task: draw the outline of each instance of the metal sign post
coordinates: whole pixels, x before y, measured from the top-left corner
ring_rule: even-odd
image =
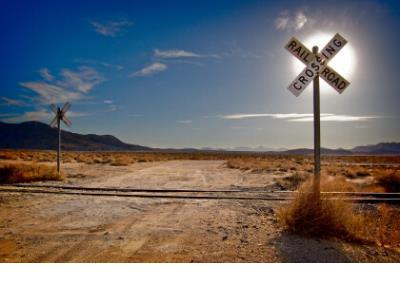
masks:
[[[53,119],[50,124],[51,127],[55,127],[57,125],[58,133],[58,137],[57,156],[57,172],[60,176],[60,169],[61,149],[61,121],[62,121],[69,127],[73,126],[72,125],[71,121],[65,115],[71,106],[71,104],[67,102],[64,105],[61,109],[53,104],[50,107],[54,114],[55,112],[55,116]]]
[[[293,81],[288,88],[295,96],[299,96],[309,84],[313,81],[313,100],[314,122],[314,190],[319,193],[320,172],[321,168],[320,163],[320,156],[321,152],[320,141],[320,96],[319,77],[321,77],[338,92],[341,93],[351,84],[332,68],[327,65],[330,60],[345,46],[347,42],[338,32],[319,53],[317,45],[312,48],[312,52],[300,42],[300,41],[293,37],[288,42],[285,47],[290,53],[303,62],[306,66],[303,70]]]
[[[314,178],[313,189],[315,194],[319,195],[320,191],[320,93],[319,80],[319,76],[315,76],[313,80],[313,101],[314,123]],[[318,54],[318,47],[314,46],[312,50],[313,54],[316,55]]]

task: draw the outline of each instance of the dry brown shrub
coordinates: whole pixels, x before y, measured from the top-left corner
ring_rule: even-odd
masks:
[[[321,197],[319,193],[314,191],[313,186],[313,182],[311,179],[302,185],[292,201],[278,211],[278,215],[279,219],[286,229],[292,232],[304,235],[316,237],[332,237],[341,238],[347,240],[360,240],[359,231],[365,227],[365,220],[363,216],[354,212],[352,205],[341,200],[332,200]],[[323,185],[321,185],[321,191],[325,191]]]
[[[383,187],[384,191],[389,193],[393,193],[400,192],[400,171],[396,171],[394,172],[386,173],[382,173],[376,178],[377,182],[377,185]]]
[[[0,159],[3,160],[18,160],[19,157],[18,156],[16,153],[6,152],[1,152],[0,155]]]
[[[13,164],[7,164],[0,166],[0,183],[17,183],[38,181],[55,180],[62,180],[64,175],[58,175],[55,167],[51,167],[46,165],[35,163],[15,163]]]
[[[288,190],[295,190],[303,183],[309,178],[310,174],[306,172],[296,172],[292,175],[288,176],[282,178],[276,179],[277,183],[283,188],[287,189]]]
[[[110,163],[110,165],[115,166],[126,166],[131,164],[132,162],[132,161],[129,156],[117,156],[114,161]]]
[[[377,244],[384,246],[393,246],[400,247],[400,212],[399,210],[384,204],[378,206],[378,219],[376,223],[377,225],[375,232],[375,234],[377,237]]]
[[[300,171],[305,170],[309,165],[308,158],[303,156],[276,155],[269,155],[261,154],[257,155],[245,154],[235,155],[227,158],[227,167],[229,168],[245,170],[262,171],[277,171],[285,172],[297,170]]]
[[[320,194],[314,190],[313,180],[311,178],[300,187],[295,195],[293,200],[279,209],[278,214],[279,221],[288,231],[302,235],[315,237],[328,238],[338,238],[343,240],[364,243],[375,243],[379,245],[394,247],[400,247],[400,209],[386,205],[378,206],[376,210],[372,211],[366,211],[349,202],[347,202],[339,198],[327,198],[324,193]],[[320,192],[356,191],[353,184],[345,181],[344,179],[328,179],[325,177],[321,181]]]

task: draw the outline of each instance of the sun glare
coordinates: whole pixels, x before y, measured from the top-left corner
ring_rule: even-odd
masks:
[[[354,68],[356,61],[355,53],[350,42],[348,42],[328,64],[333,68],[346,79],[350,81],[354,72]],[[334,34],[322,33],[318,33],[309,37],[304,40],[304,45],[311,50],[313,46],[317,46],[321,49],[330,41]],[[293,57],[293,69],[296,75],[300,73],[304,69],[305,65],[297,59]],[[321,93],[330,93],[334,92],[333,88],[328,85],[323,79],[320,82],[321,89]]]

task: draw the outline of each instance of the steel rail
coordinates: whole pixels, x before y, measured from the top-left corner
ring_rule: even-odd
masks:
[[[158,193],[190,193],[194,192],[209,193],[232,193],[255,192],[262,192],[262,190],[253,190],[231,189],[220,189],[212,190],[190,189],[154,189],[132,188],[127,188],[105,187],[89,187],[53,185],[45,184],[46,185],[28,184],[9,184],[5,185],[0,185],[1,186],[11,187],[28,188],[46,188],[63,189],[74,190],[97,191],[106,191],[129,192],[148,192],[153,193],[151,192]]]
[[[100,187],[67,186],[59,185],[51,185],[47,184],[43,185],[31,184],[9,184],[7,185],[0,185],[0,189],[4,187],[33,188],[47,188],[72,190],[89,191],[99,191],[122,192],[134,192],[157,193],[247,193],[270,194],[272,193],[277,194],[296,194],[300,192],[295,191],[266,190],[258,189],[222,189],[212,190],[190,189],[153,189],[131,188]],[[326,192],[322,191],[321,194],[324,195],[351,196],[369,196],[387,198],[400,198],[400,193],[367,192]]]
[[[14,188],[0,187],[0,193],[11,193],[34,194],[47,194],[70,195],[93,196],[125,197],[148,198],[175,199],[200,199],[223,200],[276,200],[281,201],[293,199],[293,195],[279,195],[283,192],[277,192],[257,193],[264,195],[262,196],[254,195],[254,192],[248,194],[252,195],[245,196],[219,195],[201,195],[205,192],[195,190],[190,192],[198,195],[181,195],[164,193],[167,195],[157,194],[141,194],[134,190],[129,193],[125,192],[121,193],[111,193],[119,191],[103,191],[99,188],[96,190],[92,188],[88,191],[82,189],[70,191],[66,191],[60,187],[57,189],[33,189],[17,187]],[[327,194],[324,199],[329,199],[333,200],[338,199],[351,202],[379,203],[383,202],[394,203],[400,203],[400,196],[394,197],[381,195],[377,197],[372,196],[375,194],[387,194],[385,193],[357,193],[359,196],[351,195],[337,195],[337,197],[328,194],[342,194],[347,192],[323,192],[320,194]],[[229,192],[244,194],[246,192],[233,191]],[[226,191],[224,194],[228,194]],[[349,193],[353,194],[355,193],[351,192]]]

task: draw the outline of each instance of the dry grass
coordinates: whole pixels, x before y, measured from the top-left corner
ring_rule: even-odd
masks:
[[[277,184],[282,188],[293,191],[294,190],[298,189],[300,185],[304,183],[310,177],[310,173],[306,172],[295,172],[294,174],[280,178],[276,179]]]
[[[359,226],[363,221],[361,221],[361,216],[354,214],[351,205],[340,200],[334,200],[321,199],[319,193],[313,191],[313,180],[309,180],[300,187],[294,199],[291,203],[280,209],[278,213],[279,218],[282,223],[288,230],[300,234],[321,237],[336,237],[343,238],[347,240],[356,238],[352,230],[355,226]]]
[[[400,192],[400,174],[399,170],[394,172],[387,173],[383,174],[380,174],[377,178],[377,185],[383,187],[385,191],[385,192],[392,193]]]
[[[0,166],[0,183],[17,183],[38,181],[55,180],[62,180],[64,176],[58,174],[55,167],[51,167],[46,165],[35,163],[15,163],[11,164],[4,164]]]
[[[298,191],[292,201],[278,210],[278,217],[281,223],[288,231],[302,235],[315,237],[328,238],[338,238],[343,240],[364,243],[374,243],[385,246],[400,247],[400,209],[385,205],[381,205],[377,207],[375,211],[365,211],[348,202],[338,199],[333,200],[324,198],[314,191],[312,178],[299,187]],[[321,192],[348,191],[352,189],[354,185],[344,180],[328,179],[321,179]]]
[[[275,155],[261,156],[258,157],[242,155],[243,156],[228,159],[227,163],[227,167],[232,168],[245,170],[260,171],[265,171],[269,172],[278,171],[285,172],[302,170],[303,171],[311,171],[312,169],[311,161],[310,157],[304,156]]]

